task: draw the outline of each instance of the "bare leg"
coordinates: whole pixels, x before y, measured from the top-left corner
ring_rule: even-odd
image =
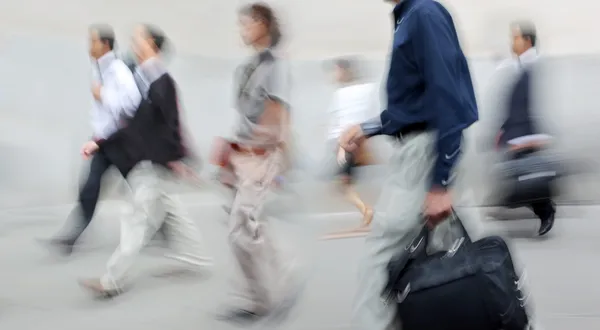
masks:
[[[345,184],[344,186],[345,194],[346,198],[360,211],[363,217],[362,227],[368,227],[373,219],[373,213],[374,215],[373,209],[364,202],[354,188],[354,186],[350,184]]]
[[[349,182],[349,178],[344,177],[343,189],[346,199],[352,203],[363,215],[363,219],[361,225],[357,227],[328,234],[320,238],[323,240],[359,237],[366,235],[370,231],[370,227],[374,214],[373,209],[364,202],[354,188],[354,186]]]

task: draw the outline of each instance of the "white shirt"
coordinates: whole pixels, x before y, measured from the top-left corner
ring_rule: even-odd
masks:
[[[537,49],[534,46],[521,54],[517,59],[513,58],[503,61],[496,69],[501,70],[510,67],[514,69],[520,70],[524,66],[530,65],[531,64],[538,60],[539,57]]]
[[[108,137],[118,129],[119,129],[124,118],[132,117],[141,101],[141,96],[131,71],[122,60],[116,58],[114,52],[109,52],[102,57],[97,61],[97,65],[94,69],[94,76],[97,82],[102,85],[101,92],[101,101],[94,100],[94,104],[91,113],[91,122],[94,138],[100,139],[104,139]]]
[[[377,88],[375,84],[368,83],[357,84],[341,87],[335,91],[332,102],[329,109],[329,114],[331,122],[328,132],[328,139],[337,139],[345,129],[352,125],[359,124],[369,119],[373,116],[373,111],[377,108],[376,95]]]

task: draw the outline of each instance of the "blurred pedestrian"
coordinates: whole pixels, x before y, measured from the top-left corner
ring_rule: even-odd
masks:
[[[367,143],[361,144],[355,151],[348,152],[339,146],[339,138],[342,132],[349,127],[363,122],[372,117],[377,91],[375,84],[362,82],[358,76],[356,66],[350,59],[340,58],[333,62],[333,78],[338,87],[334,94],[332,102],[329,108],[330,125],[327,140],[328,152],[333,154],[342,185],[342,190],[347,200],[351,202],[362,214],[362,222],[360,226],[347,231],[336,233],[342,236],[359,232],[368,232],[374,213],[372,207],[363,201],[354,186],[356,178],[356,167],[373,164],[372,155]],[[326,237],[337,236],[335,232]]]
[[[133,116],[141,100],[141,96],[131,72],[123,61],[117,58],[114,52],[115,42],[115,33],[110,26],[103,24],[90,26],[89,33],[90,55],[94,63],[94,79],[91,90],[94,101],[92,111],[92,120],[93,140],[101,141],[107,138],[112,134],[126,121]],[[103,175],[114,164],[104,152],[100,151],[91,156],[89,171],[87,178],[80,188],[78,202],[61,232],[47,242],[50,247],[57,249],[60,253],[68,255],[72,253],[74,246],[93,218],[100,193]]]
[[[188,128],[183,117],[183,111],[180,103],[178,104],[179,108],[181,138],[185,147],[185,156],[184,160],[187,165],[196,172],[200,170],[202,163],[200,157],[193,151],[196,149],[191,142],[192,138]],[[124,61],[133,73],[138,88],[143,95],[147,95],[150,84],[145,77],[143,72],[137,62],[137,56],[130,51],[124,57]],[[168,241],[169,235],[167,232],[167,225],[164,223],[153,238],[154,241],[162,242],[168,246],[169,242]],[[156,56],[160,57],[161,61],[166,62],[170,51],[160,47]],[[198,185],[201,183],[201,179],[190,170],[190,175],[191,183]]]
[[[390,171],[381,193],[371,230],[366,239],[363,258],[360,262],[356,312],[361,329],[376,330],[400,329],[394,303],[387,304],[380,296],[388,281],[387,267],[391,258],[405,249],[423,228],[422,218],[427,218],[427,224],[431,229],[428,251],[432,252],[450,248],[456,238],[452,233],[461,229],[453,221],[449,221],[455,200],[460,205],[469,205],[464,192],[464,179],[458,163],[463,145],[463,131],[479,119],[473,86],[467,60],[461,48],[452,17],[442,4],[433,0],[393,0],[394,31],[387,83],[387,108],[377,117],[345,129],[340,138],[340,146],[349,152],[355,151],[367,138],[377,135],[389,135],[395,140],[393,153],[390,162]],[[459,214],[473,210],[456,208],[460,218],[470,223],[476,215]]]
[[[191,270],[202,270],[211,263],[210,259],[202,255],[203,246],[199,230],[195,223],[186,216],[180,203],[167,190],[174,177],[187,178],[194,174],[182,161],[187,155],[180,129],[181,125],[177,92],[174,81],[161,60],[159,54],[167,42],[164,32],[155,27],[142,24],[136,28],[133,38],[133,47],[138,58],[139,70],[149,87],[143,92],[143,99],[135,115],[128,125],[120,129],[103,141],[90,141],[84,148],[84,155],[92,155],[98,152],[105,152],[112,161],[122,172],[127,173],[127,180],[133,195],[133,214],[122,218],[120,244],[108,262],[106,273],[101,278],[81,281],[81,285],[96,294],[106,296],[113,296],[122,293],[125,286],[125,277],[135,258],[148,241],[163,224],[167,226],[167,231],[175,253],[172,257],[189,265]]]
[[[243,278],[237,293],[246,301],[228,306],[219,316],[220,320],[238,323],[252,323],[274,313],[292,297],[291,259],[282,259],[280,247],[274,242],[275,237],[271,232],[263,212],[266,201],[278,175],[287,167],[286,151],[289,132],[289,74],[276,49],[281,40],[279,23],[272,9],[266,4],[255,3],[242,7],[239,16],[242,37],[245,44],[253,49],[254,53],[238,72],[236,95],[236,108],[240,116],[232,140],[220,140],[229,163],[236,176],[236,192],[229,220],[229,242]],[[217,151],[215,159],[224,159]]]
[[[520,159],[533,155],[548,147],[551,141],[551,135],[542,133],[537,119],[533,114],[533,80],[535,69],[535,65],[538,60],[538,53],[536,48],[537,36],[535,25],[530,22],[523,21],[512,24],[512,51],[517,56],[520,72],[509,96],[507,111],[505,118],[496,139],[497,146],[500,150],[507,151],[507,160]],[[541,222],[538,232],[540,236],[547,234],[552,228],[554,224],[556,209],[555,205],[551,198],[536,198],[528,204],[535,214],[540,218]],[[502,203],[509,205],[516,205],[518,201],[510,197],[513,192],[501,192],[504,199],[504,193],[508,196]]]

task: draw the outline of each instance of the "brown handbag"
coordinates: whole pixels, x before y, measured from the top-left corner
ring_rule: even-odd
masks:
[[[231,143],[225,139],[221,137],[216,137],[213,142],[210,160],[211,164],[216,165],[220,167],[228,167],[230,163],[231,149]]]

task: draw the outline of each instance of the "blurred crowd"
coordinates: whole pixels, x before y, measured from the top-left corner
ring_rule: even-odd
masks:
[[[185,182],[203,185],[197,170],[204,163],[217,167],[216,180],[227,192],[227,201],[222,208],[227,214],[228,242],[237,267],[235,298],[242,298],[223,308],[218,317],[225,321],[247,324],[286,313],[296,301],[300,283],[295,256],[284,254],[263,212],[271,195],[288,189],[288,173],[298,166],[292,125],[294,105],[290,97],[293,84],[281,43],[284,38],[277,15],[268,4],[253,3],[242,6],[238,12],[239,33],[250,54],[234,71],[234,86],[224,94],[232,95],[236,117],[229,136],[202,136],[213,141],[210,153],[201,156],[192,141],[189,122],[182,113],[181,90],[169,67],[171,43],[164,31],[152,24],[138,24],[131,34],[131,49],[123,55],[116,54],[114,28],[105,24],[90,25],[88,33],[93,76],[90,92],[92,99],[90,139],[81,146],[81,155],[90,167],[78,193],[77,203],[61,231],[41,242],[51,250],[67,256],[75,252],[85,229],[93,220],[106,172],[115,167],[128,188],[128,212],[122,216],[119,243],[100,277],[79,281],[83,288],[100,297],[111,298],[125,293],[130,285],[127,273],[142,249],[153,240],[166,241],[170,257],[180,262],[187,271],[203,273],[212,266],[212,257],[207,254],[199,225],[191,218],[168,186]],[[335,180],[341,196],[360,213],[361,221],[349,229],[325,234],[322,239],[340,239],[366,236],[365,251],[361,259],[356,312],[363,329],[382,330],[398,325],[397,314],[403,318],[406,330],[419,323],[424,330],[473,329],[467,326],[445,328],[408,317],[403,303],[409,293],[394,303],[381,301],[382,292],[390,283],[388,263],[398,261],[400,252],[410,250],[406,270],[424,257],[415,258],[414,238],[424,237],[432,251],[456,254],[463,242],[480,239],[477,230],[480,216],[469,214],[459,207],[469,203],[463,193],[469,189],[463,158],[465,131],[480,119],[469,61],[463,52],[451,14],[438,2],[430,0],[392,0],[394,25],[388,69],[384,86],[362,78],[356,57],[339,57],[327,62],[325,70],[335,88],[328,109],[322,114],[328,118],[326,134],[320,140],[327,153],[319,163],[319,180]],[[540,124],[545,114],[539,112],[535,81],[540,73],[537,31],[534,22],[516,21],[509,27],[513,57],[496,68],[499,112],[493,135],[494,165],[488,171],[495,181],[488,203],[505,209],[528,208],[537,216],[538,236],[545,236],[555,227],[557,179],[566,174],[564,164],[553,155],[555,135]],[[372,206],[357,189],[357,170],[378,163],[370,137],[383,136],[390,138],[389,160],[379,202]],[[518,329],[494,319],[499,329]],[[460,253],[476,253],[474,248]],[[398,278],[409,275],[402,270]]]

